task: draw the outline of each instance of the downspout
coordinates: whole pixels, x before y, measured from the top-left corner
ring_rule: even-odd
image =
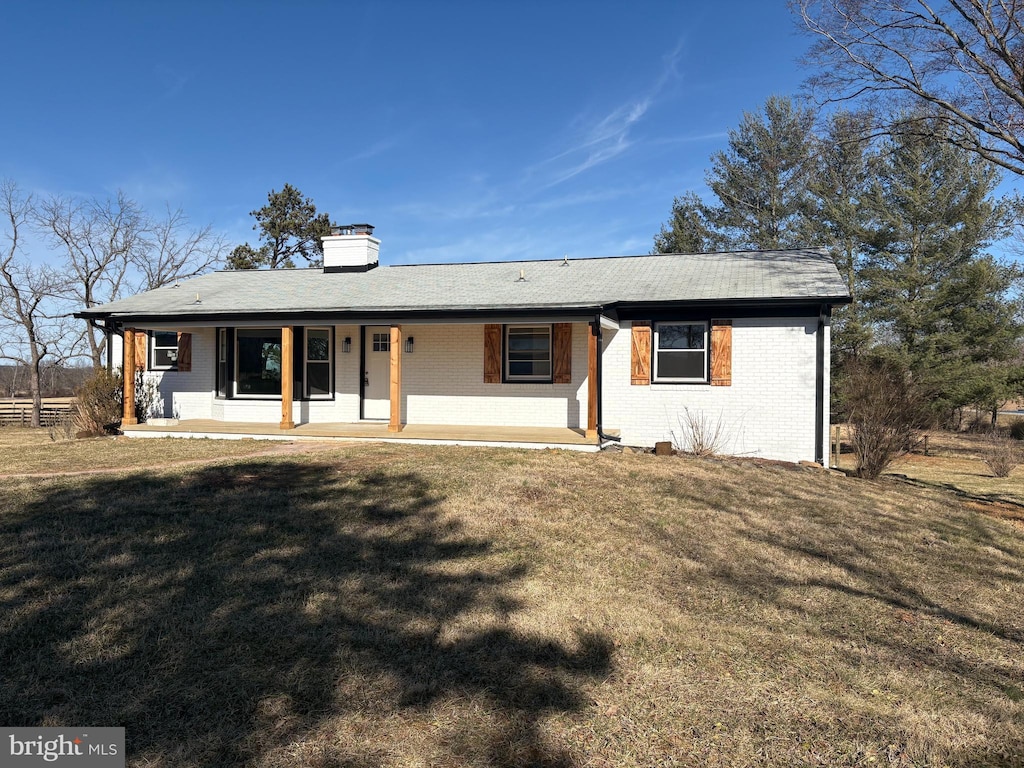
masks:
[[[824,410],[826,408],[824,388],[825,354],[825,325],[828,315],[828,305],[822,304],[819,312],[816,339],[816,367],[815,398],[816,404],[815,433],[815,462],[827,467],[824,455],[824,445],[823,436],[825,419]]]
[[[601,324],[601,317],[599,313],[595,318],[594,323],[596,335],[597,353],[596,360],[597,422],[596,429],[599,441],[621,442],[621,437],[608,435],[603,432],[602,422],[603,358],[603,332]]]
[[[114,330],[111,324],[105,322],[106,334],[106,349],[107,353],[106,368],[108,373],[113,373],[113,355],[112,357]]]
[[[364,414],[366,381],[366,360],[365,356],[366,350],[366,325],[360,325],[359,348],[359,417],[361,421],[365,418]]]

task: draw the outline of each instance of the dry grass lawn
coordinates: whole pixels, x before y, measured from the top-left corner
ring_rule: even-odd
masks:
[[[1024,462],[1005,478],[996,478],[984,460],[987,439],[985,435],[934,431],[928,434],[928,455],[923,454],[923,447],[896,460],[885,474],[904,477],[916,482],[939,488],[945,488],[982,501],[1003,502],[1003,508],[1020,507],[1019,519],[1024,520]],[[840,466],[851,471],[856,465],[853,454],[843,454]]]
[[[980,514],[948,491],[747,464],[635,455],[395,446],[342,446],[314,453],[227,459],[208,466],[134,470],[125,474],[5,480],[0,495],[0,722],[12,725],[124,725],[130,766],[311,766],[357,768],[376,766],[1019,766],[1024,764],[1024,529]],[[147,441],[132,441],[127,448],[148,451]]]
[[[34,429],[19,427],[0,427],[0,476],[22,474],[39,474],[67,472],[84,472],[99,469],[142,469],[165,466],[177,462],[204,460],[281,450],[283,444],[249,440],[166,439],[135,439],[124,437],[104,437],[70,441],[55,431],[53,440],[48,429]]]

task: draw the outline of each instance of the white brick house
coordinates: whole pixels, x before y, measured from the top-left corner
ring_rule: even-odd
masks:
[[[296,438],[327,435],[415,440],[551,445],[595,449],[611,440],[643,447],[665,439],[687,448],[687,421],[698,420],[717,429],[725,453],[791,460],[823,461],[829,426],[829,320],[832,306],[850,300],[830,256],[819,250],[803,250],[377,267],[378,241],[368,225],[352,225],[325,239],[324,269],[216,272],[80,313],[107,327],[128,368],[143,368],[160,393],[148,425],[135,424],[133,384],[126,383],[125,434],[225,434]]]

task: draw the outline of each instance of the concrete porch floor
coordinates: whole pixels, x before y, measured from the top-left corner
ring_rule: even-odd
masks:
[[[568,428],[408,424],[398,433],[387,431],[387,422],[330,423],[301,424],[290,430],[283,430],[274,424],[247,422],[231,422],[208,419],[168,420],[123,427],[124,435],[132,437],[185,437],[227,439],[319,440],[394,442],[448,445],[458,444],[502,447],[557,448],[586,451],[599,451],[598,439],[587,439],[584,430]]]

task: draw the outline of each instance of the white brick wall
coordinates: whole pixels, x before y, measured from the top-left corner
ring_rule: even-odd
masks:
[[[186,418],[213,418],[212,404],[215,385],[214,381],[215,371],[214,365],[215,345],[214,328],[202,329],[192,329],[192,370],[187,372],[169,371],[148,371],[144,374],[146,383],[152,382],[157,388],[158,395],[147,417]],[[122,362],[120,337],[114,337],[119,340],[116,346],[120,356],[114,358],[116,368]]]
[[[587,398],[586,380],[587,366],[587,323],[574,323],[572,329],[572,375],[570,384],[499,383],[486,385],[483,381],[484,351],[484,330],[482,325],[403,326],[403,334],[415,336],[415,353],[402,356],[403,402],[403,421],[412,424],[440,424],[575,427],[586,426]]]
[[[636,387],[630,383],[631,325],[624,322],[621,331],[604,331],[605,351],[603,362],[603,429],[620,429],[624,445],[652,446],[655,442],[667,440],[679,443],[687,430],[682,426],[685,410],[716,425],[721,420],[724,453],[795,461],[815,459],[815,394],[817,317],[738,319],[733,321],[732,385],[713,387],[708,384],[654,384]],[[827,406],[828,392],[826,378],[825,401]]]
[[[815,459],[815,390],[817,317],[737,319],[733,322],[732,386],[665,384],[634,386],[630,383],[631,328],[628,322],[618,331],[604,330],[603,385],[603,429],[620,429],[624,445],[652,446],[658,440],[683,441],[683,409],[722,426],[724,453],[790,460]],[[570,384],[484,384],[483,379],[483,325],[404,325],[403,336],[415,335],[415,353],[402,355],[402,419],[409,424],[507,425],[527,426],[586,427],[587,406],[587,324],[575,323],[572,334],[572,380]],[[214,395],[215,336],[213,328],[193,330],[193,371],[146,374],[159,384],[163,402],[155,415],[273,423],[280,421],[280,400],[217,400]],[[360,327],[338,325],[335,336],[335,400],[293,403],[296,423],[359,421]],[[351,353],[341,352],[344,337],[351,337]],[[825,400],[827,413],[829,379],[826,365]],[[828,445],[828,424],[825,418],[823,445]],[[829,353],[826,333],[825,355]]]

